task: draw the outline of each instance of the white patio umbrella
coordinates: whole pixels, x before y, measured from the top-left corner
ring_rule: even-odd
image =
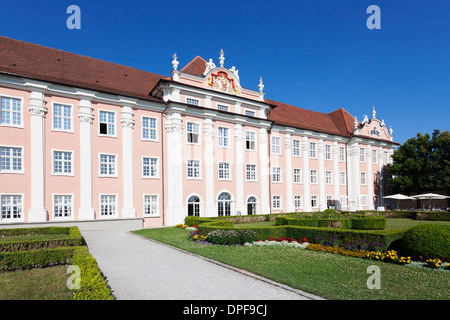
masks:
[[[393,194],[395,195],[384,196],[383,198],[398,200],[416,200],[415,198],[411,197],[401,194]],[[399,208],[398,203],[397,201],[397,208]]]
[[[449,198],[448,196],[432,193],[424,193],[426,194],[421,194],[413,196],[411,196],[417,199],[419,199],[430,200],[429,208],[431,209],[431,200],[435,199],[439,199],[440,200],[444,199]]]

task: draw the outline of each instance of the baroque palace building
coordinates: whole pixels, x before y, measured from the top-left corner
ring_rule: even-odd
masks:
[[[392,129],[376,116],[375,107],[370,118],[365,115],[361,122],[342,108],[328,113],[321,113],[266,99],[262,78],[256,91],[241,87],[238,69],[225,67],[224,52],[220,52],[218,65],[198,56],[179,70],[177,56],[173,56],[171,76],[165,76],[0,36],[0,88],[1,110],[0,135],[0,186],[1,208],[0,225],[33,222],[64,222],[139,219],[144,227],[174,225],[182,222],[187,215],[206,217],[322,210],[332,207],[340,210],[374,210],[385,205],[383,197],[386,185],[383,167],[391,161],[391,155],[398,144],[393,141]]]

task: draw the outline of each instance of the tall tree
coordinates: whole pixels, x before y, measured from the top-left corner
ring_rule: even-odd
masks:
[[[393,193],[404,193],[409,194],[414,192],[418,193],[434,191],[442,191],[450,195],[450,134],[448,130],[441,132],[435,129],[432,135],[418,133],[417,137],[409,139],[394,152],[393,157],[393,163],[386,166],[386,168],[390,175],[389,181],[392,187]]]

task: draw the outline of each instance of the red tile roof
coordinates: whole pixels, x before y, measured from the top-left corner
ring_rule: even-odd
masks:
[[[186,73],[193,75],[202,75],[206,68],[206,61],[202,58],[199,56],[197,56],[187,64],[184,68],[180,70],[181,72]]]
[[[93,90],[134,97],[149,100],[162,101],[151,96],[150,92],[161,78],[165,78],[164,76],[113,63],[42,46],[5,37],[0,36],[0,72],[71,86],[79,87]]]

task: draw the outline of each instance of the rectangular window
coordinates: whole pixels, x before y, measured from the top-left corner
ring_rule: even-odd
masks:
[[[272,144],[272,153],[275,154],[281,154],[281,138],[279,137],[275,137],[273,136],[271,140]]]
[[[366,162],[365,152],[365,148],[360,148],[360,162]]]
[[[187,176],[188,178],[192,178],[199,179],[200,177],[200,160],[187,160]]]
[[[158,195],[144,195],[144,215],[149,216],[159,216],[159,206]]]
[[[57,218],[67,218],[72,216],[73,206],[72,195],[54,195],[54,202],[53,209],[54,217]]]
[[[255,111],[249,110],[245,110],[245,115],[248,116],[253,116],[253,118],[256,114]]]
[[[340,203],[341,207],[347,207],[347,197],[345,196],[341,196],[340,199]]]
[[[325,171],[325,183],[329,185],[333,184],[332,183],[332,171]]]
[[[220,180],[230,180],[230,163],[226,162],[219,162],[218,167],[219,165],[219,170],[218,175]]]
[[[378,163],[377,156],[377,150],[372,150],[372,162],[373,164],[377,164]]]
[[[295,156],[300,157],[301,155],[301,147],[300,140],[294,140],[292,141],[293,145],[293,156]]]
[[[317,184],[318,179],[317,174],[317,169],[316,171],[315,169],[310,171],[310,183],[313,184]]]
[[[117,205],[116,200],[117,202],[116,195],[101,195],[100,198],[101,207],[100,210],[101,216],[107,217],[108,216],[112,216],[116,215],[116,211]]]
[[[339,147],[339,161],[341,162],[345,162],[345,147]]]
[[[339,184],[342,185],[346,185],[346,173],[344,172],[339,172]]]
[[[99,122],[99,133],[102,135],[115,136],[115,114],[114,112],[100,111]]]
[[[366,185],[367,183],[367,178],[366,180],[367,175],[366,172],[361,172],[361,185]]]
[[[332,160],[332,158],[331,145],[326,144],[325,147],[325,160]]]
[[[281,173],[282,168],[280,167],[273,167],[272,170],[272,182],[282,182]]]
[[[142,139],[146,140],[155,141],[157,140],[157,120],[158,119],[154,118],[143,117],[142,120]]]
[[[72,131],[72,107],[67,105],[54,104],[53,107],[53,129],[55,130],[68,131]]]
[[[256,136],[255,132],[247,131],[246,132],[246,150],[256,150]]]
[[[117,166],[116,159],[116,155],[100,154],[100,176],[116,176],[116,164]]]
[[[225,111],[227,112],[229,111],[229,107],[227,105],[217,104],[217,109],[221,111]]]
[[[22,195],[1,195],[1,219],[4,220],[21,219],[22,217],[22,212],[23,208],[22,201]]]
[[[199,143],[199,124],[197,123],[187,122],[187,141],[188,143],[197,144]]]
[[[272,205],[273,209],[281,209],[281,196],[279,195],[275,195],[274,194],[273,199]]]
[[[73,157],[72,152],[58,151],[54,151],[53,154],[53,174],[68,175],[72,175],[73,173]]]
[[[310,142],[310,158],[317,158],[317,153],[316,148],[317,144],[314,142]]]
[[[299,209],[302,208],[302,196],[300,195],[295,195],[294,198],[294,205],[295,209]]]
[[[229,147],[229,128],[222,127],[218,127],[218,146],[221,147]]]
[[[143,158],[143,177],[158,178],[159,178],[159,173],[158,158],[144,157]]]
[[[383,153],[383,164],[386,165],[387,165],[388,161],[388,153],[389,152],[385,151]]]
[[[257,180],[256,169],[256,165],[252,164],[246,164],[246,180],[249,181],[255,181]]]
[[[21,126],[22,124],[22,111],[21,100],[12,98],[5,97],[1,97],[1,112],[0,123],[4,125]]]
[[[367,196],[365,195],[361,195],[361,205],[363,206],[367,206]]]
[[[314,208],[318,208],[318,196],[316,195],[311,195],[311,207]]]
[[[296,183],[302,183],[302,169],[300,168],[294,168],[293,171],[293,182]]]
[[[23,155],[22,148],[8,147],[0,147],[0,173],[6,173],[23,172]]]
[[[200,102],[200,100],[199,99],[191,98],[186,98],[186,103],[190,105],[199,106]]]

